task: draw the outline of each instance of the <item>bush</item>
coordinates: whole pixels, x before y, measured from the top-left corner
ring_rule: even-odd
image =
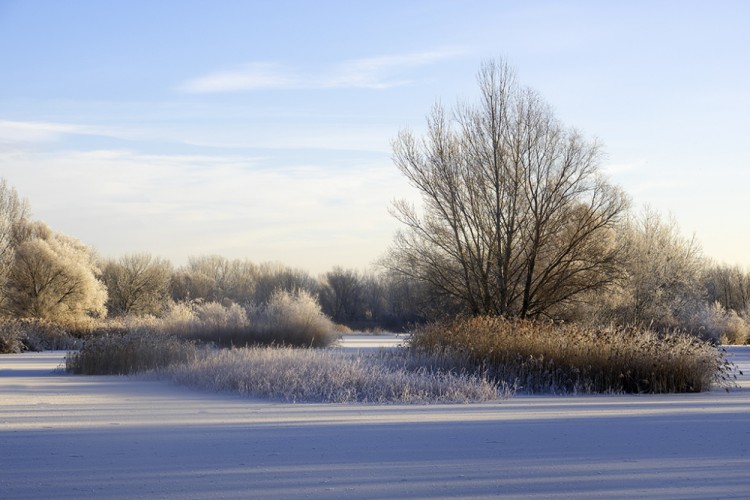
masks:
[[[619,328],[597,329],[485,317],[477,317],[429,324],[417,330],[410,340],[411,349],[422,353],[439,353],[446,357],[455,368],[482,373],[490,379],[518,385],[519,389],[529,393],[658,393],[707,391],[716,383],[729,380],[732,367],[713,345],[690,336],[676,333],[659,335],[651,331]]]
[[[715,302],[713,305],[704,307],[700,312],[696,320],[698,324],[693,328],[698,330],[704,337],[713,341],[726,345],[742,345],[747,343],[750,338],[750,325],[733,310],[726,310],[719,302]]]
[[[195,360],[198,352],[195,346],[187,341],[154,332],[142,331],[129,333],[122,335],[105,335],[92,338],[87,341],[81,350],[66,357],[66,370],[74,374],[93,375],[121,375],[135,373],[160,368],[164,368],[176,363],[186,363]]]
[[[172,308],[169,315],[165,318],[163,330],[179,337],[224,347],[252,345],[258,342],[258,335],[252,331],[245,310],[239,305],[231,303],[225,306],[216,302],[207,302],[205,303],[177,304]]]
[[[14,328],[14,325],[9,322],[4,322],[0,327],[0,354],[17,353],[23,351],[23,346],[21,333],[18,329]]]
[[[251,312],[251,321],[254,330],[258,332],[260,339],[266,343],[271,343],[294,346],[323,347],[333,344],[338,338],[333,322],[323,314],[317,301],[309,292],[302,290],[292,293],[281,290],[276,290],[266,305]]]
[[[25,351],[64,350],[79,349],[83,342],[81,338],[88,333],[88,330],[76,329],[72,329],[49,321],[34,319],[5,319],[0,321],[0,353],[17,353]]]

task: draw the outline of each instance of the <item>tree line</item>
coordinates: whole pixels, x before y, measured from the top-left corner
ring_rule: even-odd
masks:
[[[0,179],[0,310],[4,316],[34,318],[75,325],[90,318],[163,315],[173,303],[196,302],[214,302],[225,305],[236,304],[245,307],[266,305],[277,291],[306,292],[317,299],[324,313],[336,322],[356,328],[385,328],[399,330],[425,319],[420,308],[420,286],[390,273],[369,273],[337,267],[320,276],[314,276],[304,270],[292,268],[279,263],[255,263],[246,259],[230,259],[217,255],[190,257],[186,265],[175,267],[169,260],[146,253],[129,254],[115,259],[99,258],[93,249],[74,238],[53,230],[42,222],[31,220],[29,205],[6,180]]]

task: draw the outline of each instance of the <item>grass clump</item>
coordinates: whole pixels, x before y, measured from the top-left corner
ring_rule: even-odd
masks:
[[[475,402],[507,398],[513,393],[508,387],[488,381],[477,375],[440,370],[437,362],[411,356],[407,349],[399,349],[392,352],[360,354],[331,349],[305,349],[286,347],[259,346],[247,348],[221,349],[200,347],[179,337],[142,331],[90,339],[80,352],[70,354],[66,361],[67,371],[77,374],[127,374],[148,373],[157,378],[168,379],[181,384],[213,391],[229,391],[249,396],[295,402],[330,402],[419,403],[442,402]]]
[[[198,350],[192,343],[170,336],[153,332],[145,332],[141,331],[118,335],[106,335],[94,337],[88,340],[80,351],[69,354],[66,358],[66,370],[74,374],[93,375],[122,375],[136,373],[169,366],[173,364],[190,362],[196,359]]]
[[[558,326],[545,323],[489,317],[478,317],[433,323],[420,328],[412,336],[409,347],[416,352],[439,354],[455,369],[478,372],[493,380],[516,383],[519,389],[527,393],[674,393],[707,391],[730,376],[731,366],[714,346],[691,336],[675,333],[663,335],[647,330],[620,328],[598,329],[572,325]]]
[[[347,403],[356,402],[389,403],[472,402],[494,400],[509,397],[511,393],[508,389],[477,376],[450,372],[409,369],[407,357],[399,361],[392,356],[388,359],[375,355],[356,354],[333,350],[309,350],[289,348],[254,347],[240,349],[213,351],[192,363],[173,365],[161,371],[160,375],[181,384],[216,391],[228,391],[250,396],[297,402],[318,402]]]

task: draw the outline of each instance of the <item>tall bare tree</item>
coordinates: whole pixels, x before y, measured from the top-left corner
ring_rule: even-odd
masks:
[[[428,117],[425,137],[417,138],[410,130],[401,131],[393,144],[394,163],[422,196],[422,212],[403,200],[395,203],[393,213],[405,226],[385,262],[390,269],[427,283],[440,295],[455,302],[471,313],[526,317],[544,315],[590,291],[609,285],[619,270],[613,230],[628,206],[623,191],[607,183],[598,170],[602,150],[597,142],[588,140],[557,121],[548,105],[534,91],[519,86],[511,68],[501,61],[484,62],[478,74],[480,103],[459,106],[449,114],[437,103]]]

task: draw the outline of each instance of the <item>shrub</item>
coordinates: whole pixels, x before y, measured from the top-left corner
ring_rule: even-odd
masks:
[[[0,353],[17,353],[25,351],[64,350],[71,350],[80,348],[83,343],[81,339],[87,332],[79,329],[73,330],[52,322],[35,319],[8,319],[0,320]]]
[[[116,322],[129,331],[154,331],[179,337],[183,339],[225,347],[240,347],[252,345],[284,345],[308,347],[326,347],[337,340],[336,326],[322,313],[314,297],[304,291],[294,293],[276,291],[267,305],[260,307],[250,307],[249,311],[239,305],[229,302],[222,304],[215,302],[185,302],[172,304],[162,318],[147,316],[140,317],[128,316]]]
[[[270,343],[295,346],[324,347],[330,345],[336,341],[338,337],[335,331],[335,326],[328,317],[323,314],[317,301],[309,292],[302,290],[293,293],[281,290],[277,290],[266,305],[251,311],[251,321],[261,340]]]
[[[121,375],[135,373],[158,368],[164,368],[176,363],[186,363],[195,359],[198,351],[194,345],[184,340],[158,333],[144,331],[142,332],[132,332],[122,335],[105,335],[94,337],[88,340],[80,351],[71,354],[66,357],[66,370],[72,373],[87,375]]]
[[[696,320],[697,324],[694,328],[701,332],[703,336],[713,341],[726,345],[741,345],[747,343],[750,338],[750,325],[733,310],[727,310],[717,301],[712,305],[703,307],[699,313]]]
[[[0,327],[0,354],[17,353],[23,351],[23,345],[20,333],[18,329],[14,328],[15,325],[9,322],[4,322]]]
[[[485,317],[477,317],[429,324],[417,330],[410,340],[410,347],[418,352],[443,354],[455,368],[482,373],[493,380],[516,383],[520,390],[530,393],[550,392],[555,393],[585,392],[646,393],[695,392],[710,390],[711,385],[729,379],[732,367],[715,347],[694,337],[677,333],[660,335],[651,331],[619,328],[597,329]]]

